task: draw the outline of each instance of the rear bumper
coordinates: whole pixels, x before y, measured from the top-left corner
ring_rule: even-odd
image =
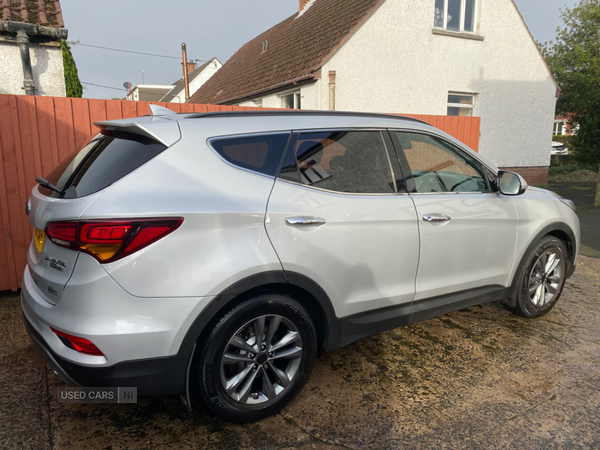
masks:
[[[108,367],[89,367],[73,363],[62,358],[53,351],[24,315],[24,323],[28,333],[38,352],[42,358],[57,375],[67,384],[88,387],[137,387],[139,395],[173,395],[183,393],[185,389],[186,365],[177,356],[137,361],[124,362]]]
[[[54,305],[45,301],[29,272],[28,266],[24,273],[21,294],[21,302],[26,328],[40,355],[60,378],[69,384],[87,387],[138,387],[138,395],[165,395],[178,394],[184,391],[188,365],[192,351],[190,346],[182,346],[182,341],[190,325],[204,307],[205,298],[145,298],[133,297],[125,291],[96,263],[88,258],[80,258],[60,299]],[[101,350],[104,356],[88,355],[67,347],[50,328],[90,340]]]

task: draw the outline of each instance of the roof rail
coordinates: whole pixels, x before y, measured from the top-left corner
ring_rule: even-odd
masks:
[[[426,122],[415,118],[404,116],[388,114],[373,113],[353,112],[325,111],[285,110],[268,110],[262,111],[256,110],[254,111],[226,111],[202,113],[194,113],[186,116],[185,119],[194,119],[216,117],[241,116],[279,116],[286,115],[309,116],[330,116],[353,117],[365,117],[385,119],[396,119],[415,122],[430,125]]]

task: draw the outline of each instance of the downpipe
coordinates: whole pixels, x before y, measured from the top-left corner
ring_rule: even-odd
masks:
[[[23,30],[19,30],[16,37],[16,41],[19,47],[23,71],[25,95],[35,95],[35,84],[33,78],[33,73],[30,54],[30,36]]]

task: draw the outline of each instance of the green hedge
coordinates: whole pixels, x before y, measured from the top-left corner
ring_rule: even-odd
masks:
[[[553,135],[552,137],[552,141],[556,142],[560,142],[566,145],[569,150],[571,149],[570,144],[573,137],[574,136],[568,135]]]

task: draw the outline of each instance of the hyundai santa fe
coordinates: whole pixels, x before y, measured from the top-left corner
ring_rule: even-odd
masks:
[[[528,186],[518,174],[502,171],[454,138],[421,121],[396,116],[331,112],[241,112],[177,114],[153,105],[151,116],[96,123],[102,132],[38,183],[25,207],[35,231],[22,281],[22,306],[27,331],[46,362],[68,384],[95,387],[137,387],[139,395],[181,395],[188,408],[200,406],[229,421],[245,422],[261,419],[281,409],[297,395],[307,381],[317,356],[369,335],[478,304],[499,301],[517,315],[533,319],[549,312],[558,300],[566,279],[574,272],[580,241],[579,223],[573,203],[548,191]]]

